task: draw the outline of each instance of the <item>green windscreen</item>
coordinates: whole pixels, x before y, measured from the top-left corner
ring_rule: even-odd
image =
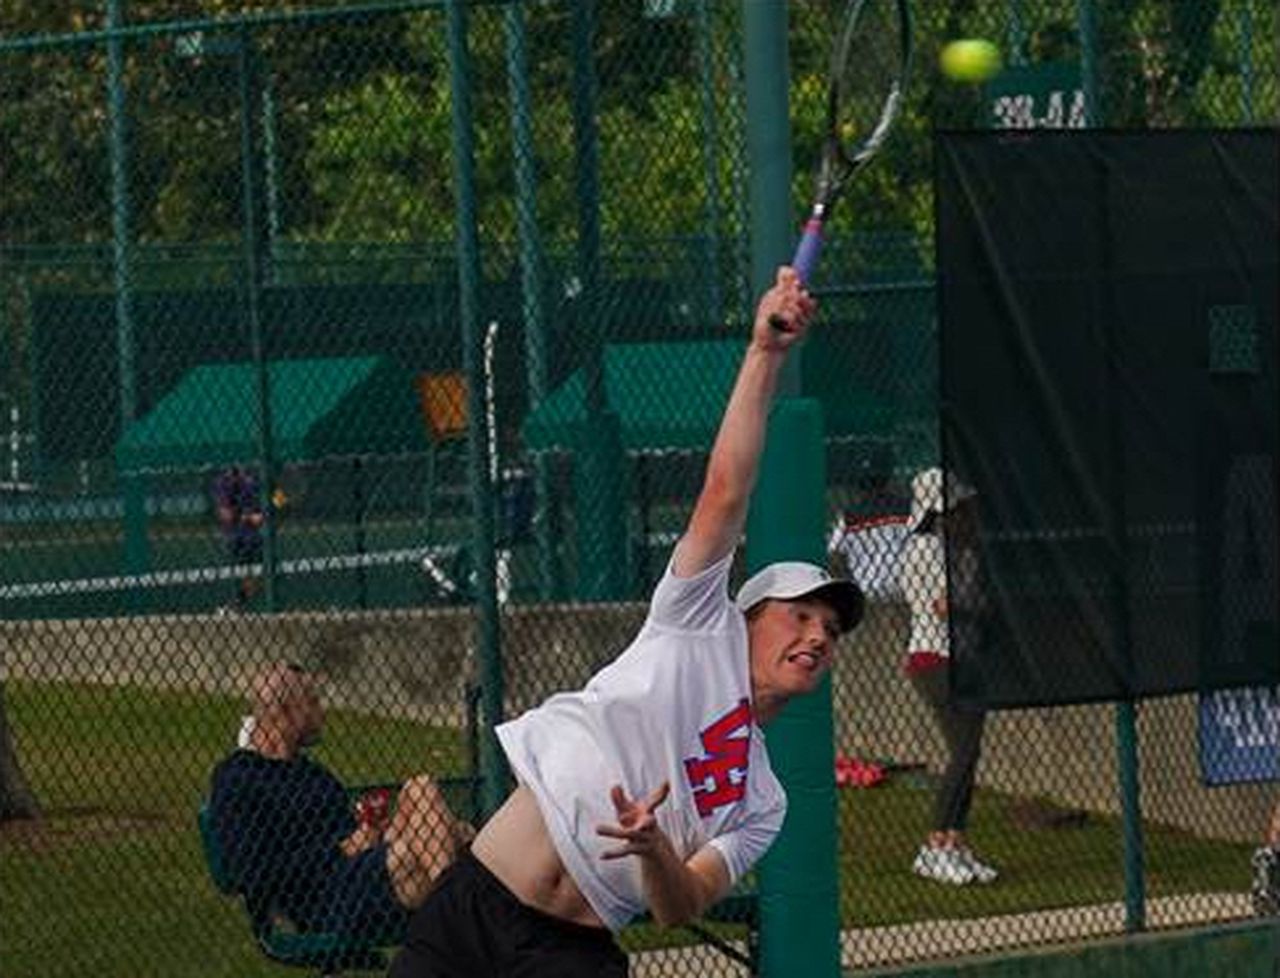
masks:
[[[1277,139],[1275,131],[1036,131],[940,134],[937,146],[941,392],[944,457],[949,476],[976,489],[983,606],[976,629],[952,626],[956,692],[994,705],[1082,702],[1276,682],[1277,504]],[[958,571],[953,547],[949,575]]]

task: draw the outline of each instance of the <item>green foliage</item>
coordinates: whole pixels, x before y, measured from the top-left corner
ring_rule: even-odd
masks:
[[[424,92],[402,75],[380,75],[354,91],[338,93],[325,100],[322,120],[317,127],[307,156],[312,192],[322,207],[324,222],[314,229],[317,239],[338,241],[404,241],[415,237],[444,238],[451,234],[453,200],[447,87],[439,81]]]
[[[451,96],[443,13],[431,10],[292,28],[288,21],[250,30],[259,67],[251,110],[272,119],[277,230],[295,241],[408,242],[451,238],[454,212]],[[665,236],[716,230],[730,238],[745,231],[724,202],[744,193],[740,17],[737,3],[684,0],[669,17],[646,18],[642,3],[596,4],[591,78],[597,91],[603,231],[608,235]],[[239,77],[234,56],[183,56],[180,39],[162,31],[124,43],[130,196],[139,241],[235,241],[242,231]],[[1115,125],[1233,124],[1248,101],[1259,120],[1275,114],[1275,9],[1264,0],[1119,0],[1098,5],[1097,57],[1106,121]],[[0,210],[0,231],[9,243],[108,241],[112,232],[105,45],[55,45],[0,55],[7,97],[0,109],[0,135],[13,157]],[[946,83],[935,68],[939,46],[954,37],[989,37],[1003,46],[1007,62],[1079,58],[1076,4],[1062,0],[965,0],[946,4],[915,4],[916,68],[905,116],[882,162],[853,188],[835,230],[910,229],[925,243],[931,238],[930,131],[935,126],[971,125],[981,118],[980,90]],[[529,60],[540,226],[545,241],[572,241],[577,231],[573,88],[584,81],[574,61],[572,5],[554,2],[523,7]],[[471,98],[480,225],[486,241],[512,240],[516,214],[505,7],[476,4],[470,14]],[[807,203],[823,114],[828,45],[843,3],[816,0],[793,6],[791,25],[793,168],[797,211]],[[17,0],[6,7],[7,36],[102,28],[102,4],[49,5]],[[134,0],[123,7],[131,23],[160,25],[173,18],[223,18],[281,11],[281,5],[220,0]],[[284,9],[342,7],[336,0]]]

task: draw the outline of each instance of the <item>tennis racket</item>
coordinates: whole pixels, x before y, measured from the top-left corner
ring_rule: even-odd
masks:
[[[887,139],[901,108],[911,60],[911,24],[908,0],[848,0],[843,25],[833,48],[828,93],[826,131],[817,175],[815,199],[792,263],[802,282],[808,282],[819,260],[825,224],[835,203],[855,173],[872,160]]]

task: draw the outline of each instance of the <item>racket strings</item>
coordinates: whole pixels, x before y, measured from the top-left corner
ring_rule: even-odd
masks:
[[[833,84],[829,102],[831,135],[845,161],[856,163],[872,153],[888,133],[902,96],[901,86],[906,72],[905,54],[906,44],[897,0],[861,0],[846,25],[834,52],[832,71]]]

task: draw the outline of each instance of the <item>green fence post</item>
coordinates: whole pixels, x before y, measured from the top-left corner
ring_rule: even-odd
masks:
[[[706,241],[705,248],[706,272],[702,277],[706,284],[708,305],[707,320],[718,325],[724,318],[723,288],[721,281],[721,249],[720,245],[722,204],[720,182],[719,128],[715,86],[715,66],[711,38],[711,23],[707,0],[697,0],[696,19],[702,129],[701,149],[703,161],[706,199],[705,206]]]
[[[742,0],[744,24],[744,71],[746,95],[746,137],[749,174],[748,184],[751,291],[756,297],[773,284],[778,264],[790,261],[794,237],[790,190],[792,174],[788,96],[787,21],[787,0]],[[799,360],[793,356],[783,379],[782,393],[794,393],[798,390]]]
[[[515,0],[507,5],[504,17],[508,82],[511,103],[513,164],[515,176],[517,228],[520,258],[522,303],[529,403],[532,410],[543,402],[549,389],[548,368],[547,329],[542,290],[545,277],[545,264],[537,212],[537,176],[523,9],[523,0]],[[534,532],[539,565],[540,597],[546,601],[563,597],[558,551],[555,515],[557,511],[551,500],[550,465],[544,452],[534,459],[535,495],[542,516],[535,521]]]
[[[259,459],[262,510],[266,516],[263,528],[263,572],[265,609],[269,612],[277,610],[277,523],[274,500],[275,476],[274,422],[271,399],[270,354],[265,345],[262,326],[262,293],[264,278],[266,238],[262,157],[258,143],[260,116],[256,110],[257,76],[258,66],[252,38],[247,28],[242,27],[235,47],[240,135],[242,203],[242,248],[244,305],[255,375],[258,418],[257,442]]]
[[[1118,775],[1122,817],[1125,923],[1126,931],[1135,932],[1145,930],[1145,883],[1136,707],[1132,700],[1116,703],[1114,714]],[[1106,124],[1100,100],[1097,13],[1094,0],[1077,0],[1077,23],[1081,52],[1081,79],[1085,97],[1085,122],[1088,127]],[[1131,637],[1129,625],[1127,591],[1121,581],[1116,584],[1115,619],[1116,639],[1122,655],[1129,657]],[[1116,520],[1108,533],[1117,548],[1127,530],[1122,517]],[[1118,512],[1123,498],[1116,492],[1113,496],[1112,513]],[[1113,448],[1113,460],[1118,465],[1123,463],[1120,446]],[[1103,212],[1103,233],[1110,225],[1109,216]],[[1102,266],[1108,271],[1113,267],[1108,255]],[[1106,313],[1111,314],[1115,304],[1108,302]],[[1119,379],[1111,377],[1110,384],[1117,384]]]
[[[1255,80],[1253,46],[1253,17],[1249,3],[1243,3],[1238,11],[1239,33],[1239,54],[1241,85],[1241,113],[1243,123],[1250,124],[1254,123],[1254,98]]]
[[[577,321],[577,340],[582,344],[588,431],[575,458],[575,496],[579,501],[577,525],[579,580],[577,597],[587,600],[615,600],[625,597],[629,580],[625,512],[622,485],[623,459],[619,417],[610,409],[605,374],[605,323],[601,321],[600,233],[596,79],[594,66],[595,0],[572,0],[572,98],[578,232],[578,257],[581,285]]]
[[[0,406],[4,411],[3,420],[7,420],[9,427],[5,440],[8,452],[7,463],[0,470],[0,484],[8,483],[10,489],[16,493],[20,491],[22,473],[21,456],[21,416],[18,367],[18,358],[11,354],[11,342],[15,335],[9,312],[9,290],[12,283],[4,261],[0,259]]]
[[[829,978],[840,975],[838,865],[835,834],[834,755],[830,681],[814,694],[792,704],[768,731],[771,762],[789,793],[788,815],[782,833],[760,866],[761,968],[766,978],[796,975]],[[790,260],[795,228],[790,204],[791,146],[788,112],[787,7],[785,0],[743,0],[747,119],[746,130],[750,179],[752,284],[757,295],[772,283],[778,265]],[[825,464],[822,413],[817,401],[793,398],[799,386],[799,350],[780,381],[781,396],[772,415],[758,486],[752,499],[747,530],[749,572],[778,559],[804,559],[823,563]]]
[[[493,490],[489,474],[489,440],[487,427],[478,297],[480,268],[470,93],[467,0],[448,0],[447,14],[456,209],[456,247],[459,282],[459,316],[462,332],[464,366],[468,387],[468,470],[471,493],[473,530],[471,543],[475,567],[481,702],[480,762],[482,783],[481,807],[485,816],[494,813],[504,800],[508,784],[506,762],[493,729],[503,718],[503,678],[495,575]]]
[[[280,263],[279,244],[282,233],[279,157],[279,146],[276,104],[274,90],[274,79],[270,72],[263,72],[259,78],[261,122],[264,164],[267,257],[265,281],[273,285],[280,284]]]
[[[113,33],[108,42],[108,89],[113,240],[113,265],[121,438],[127,434],[136,419],[136,379],[133,304],[132,248],[132,212],[129,188],[127,112],[123,84],[124,56],[121,34]],[[123,510],[124,572],[130,576],[144,574],[151,569],[146,508],[145,476],[136,472],[119,472],[118,476]],[[108,0],[107,25],[109,30],[120,31],[125,19],[124,0]],[[143,588],[129,588],[126,600],[131,611],[143,611],[147,595]]]
[[[767,729],[770,758],[788,793],[788,813],[783,832],[761,864],[761,964],[766,978],[796,975],[835,977],[840,974],[839,911],[840,904],[834,780],[834,732],[830,677],[817,692],[792,702]],[[776,560],[807,560],[823,566],[825,454],[821,405],[811,398],[780,399],[771,417],[760,481],[752,500],[747,529],[749,572]]]
[[[1081,54],[1081,72],[1085,101],[1086,125],[1091,127],[1100,124],[1102,117],[1101,106],[1099,102],[1098,43],[1097,13],[1094,0],[1077,0],[1077,25]]]
[[[1007,29],[1006,30],[1008,61],[1011,65],[1020,66],[1026,63],[1025,53],[1026,33],[1022,7],[1023,0],[1006,0]]]

